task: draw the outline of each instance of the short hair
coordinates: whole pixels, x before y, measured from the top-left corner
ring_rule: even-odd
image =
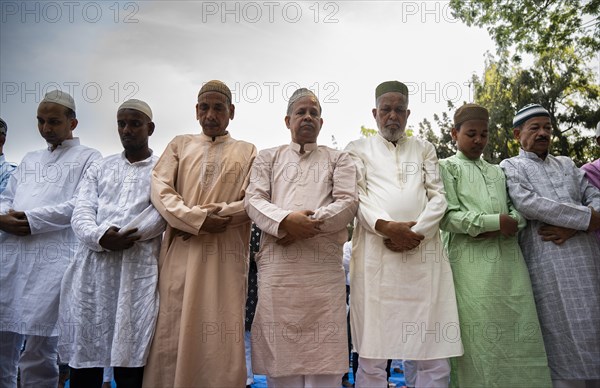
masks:
[[[70,108],[66,107],[65,108],[65,114],[67,118],[72,119],[76,119],[76,115],[75,111]]]

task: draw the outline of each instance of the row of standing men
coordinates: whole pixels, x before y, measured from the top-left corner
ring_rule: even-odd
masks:
[[[0,197],[2,257],[0,314],[2,386],[14,386],[19,364],[23,386],[51,386],[57,384],[56,354],[71,367],[73,386],[101,386],[103,367],[114,366],[118,386],[170,387],[222,387],[245,386],[243,322],[251,218],[263,232],[257,263],[259,275],[259,301],[252,329],[253,370],[266,375],[269,387],[338,386],[347,368],[344,273],[340,263],[347,224],[356,217],[351,268],[351,323],[354,346],[360,355],[357,387],[386,386],[386,359],[416,360],[418,387],[459,386],[593,386],[600,381],[600,286],[599,239],[590,232],[600,229],[600,194],[568,158],[549,155],[551,116],[539,105],[525,106],[513,120],[521,154],[494,167],[480,158],[487,139],[489,117],[485,108],[468,103],[456,112],[453,133],[459,152],[439,164],[434,147],[425,140],[406,136],[405,129],[409,115],[407,86],[394,80],[378,85],[373,113],[379,130],[376,136],[351,142],[343,152],[316,144],[323,121],[321,104],[312,92],[299,88],[289,100],[285,121],[293,139],[290,144],[257,152],[253,144],[233,139],[226,129],[235,112],[229,88],[220,81],[210,81],[200,89],[196,111],[202,134],[176,136],[158,159],[147,146],[154,129],[151,108],[141,100],[128,100],[118,108],[117,122],[124,153],[101,159],[99,152],[79,144],[72,134],[77,124],[73,97],[59,91],[49,93],[37,108],[38,128],[50,147],[26,155]]]

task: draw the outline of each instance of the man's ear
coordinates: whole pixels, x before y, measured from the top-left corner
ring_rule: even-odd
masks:
[[[148,136],[151,136],[153,134],[155,127],[155,123],[153,122],[149,122],[148,125],[149,129],[148,130]]]

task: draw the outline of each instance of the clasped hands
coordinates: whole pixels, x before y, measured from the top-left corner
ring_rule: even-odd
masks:
[[[384,239],[385,246],[392,251],[397,252],[402,252],[409,251],[418,247],[424,238],[424,235],[415,232],[411,229],[416,223],[415,221],[403,222],[387,221],[379,219],[376,223],[375,229],[386,236],[388,237]]]
[[[287,246],[297,241],[314,237],[321,233],[320,228],[324,221],[312,218],[314,212],[310,210],[294,211],[287,216],[280,222],[280,229],[287,232],[286,236],[277,240],[277,244],[284,246]]]

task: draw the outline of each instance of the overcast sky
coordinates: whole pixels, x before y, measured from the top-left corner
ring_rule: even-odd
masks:
[[[468,27],[453,18],[447,1],[347,1],[243,2],[159,1],[120,2],[112,1],[2,1],[0,36],[1,117],[8,123],[9,131],[4,151],[8,160],[19,162],[26,152],[46,146],[36,127],[36,109],[45,92],[57,88],[71,93],[76,100],[79,123],[75,133],[84,144],[97,148],[104,156],[122,151],[116,125],[116,108],[129,97],[145,100],[153,108],[156,130],[150,141],[151,148],[160,154],[172,138],[179,134],[200,132],[194,109],[197,93],[204,82],[220,78],[233,90],[236,115],[228,128],[233,137],[251,142],[261,149],[288,143],[291,138],[284,122],[287,99],[298,86],[307,87],[316,92],[322,102],[324,124],[318,142],[333,147],[332,135],[340,148],[360,136],[360,126],[376,127],[371,111],[374,106],[374,89],[381,81],[398,80],[406,82],[411,90],[409,127],[446,109],[446,99],[459,104],[474,99],[468,83],[473,75],[483,73],[485,52],[495,50],[486,30]]]

